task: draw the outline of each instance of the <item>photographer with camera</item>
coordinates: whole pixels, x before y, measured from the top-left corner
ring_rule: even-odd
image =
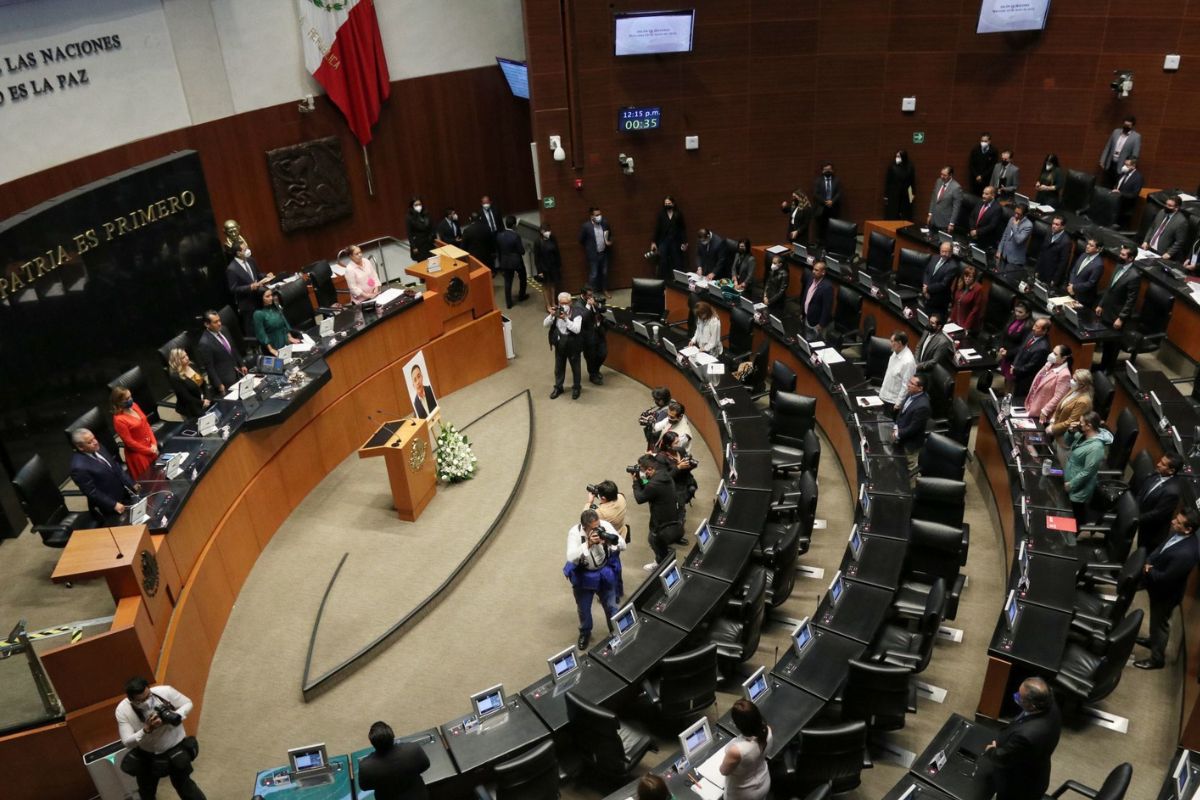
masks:
[[[198,744],[195,738],[186,734],[182,723],[192,709],[192,701],[169,685],[161,685],[151,688],[149,682],[140,676],[129,680],[125,686],[126,698],[119,703],[115,712],[120,739],[129,750],[120,765],[121,770],[136,778],[139,796],[143,800],[155,800],[159,781],[167,776],[181,800],[205,800],[205,795],[191,778],[192,764],[198,754]]]
[[[653,427],[657,435],[657,440],[661,440],[662,435],[667,432],[674,432],[676,436],[673,446],[676,451],[690,456],[690,451],[692,436],[690,425],[686,417],[686,410],[684,405],[677,401],[673,400],[668,403],[666,417],[658,421]],[[652,450],[660,449],[658,445],[652,445]]]
[[[579,524],[571,527],[568,532],[564,574],[572,586],[579,619],[579,650],[585,650],[589,643],[592,629],[592,600],[598,595],[608,621],[617,611],[614,569],[619,570],[618,552],[627,546],[610,523],[601,520],[596,510],[589,508],[581,512]]]
[[[662,560],[672,553],[670,546],[683,538],[683,529],[680,523],[678,507],[673,479],[656,456],[647,454],[640,457],[636,466],[627,467],[626,471],[633,475],[633,493],[637,504],[650,504],[650,516],[648,540],[656,560],[643,566],[646,571],[653,571]]]
[[[616,484],[612,481],[607,480],[594,484],[589,484],[586,488],[589,496],[583,510],[591,509],[596,511],[602,521],[609,523],[617,533],[623,537],[627,545],[629,541],[629,535],[626,529],[625,520],[627,505],[625,496],[618,492]],[[613,555],[614,561],[615,599],[618,605],[624,594],[621,562],[619,553]]]
[[[570,363],[573,379],[572,398],[577,400],[581,392],[580,367],[580,357],[583,347],[581,332],[583,316],[579,307],[572,304],[570,294],[562,291],[558,296],[558,305],[548,308],[548,313],[542,325],[549,329],[549,343],[555,354],[554,386],[549,399],[555,399],[563,393],[566,365]]]
[[[698,484],[692,471],[699,465],[695,458],[677,449],[678,434],[672,431],[665,431],[649,452],[656,457],[671,477],[675,491],[680,523],[685,523],[686,511],[698,489]]]
[[[580,292],[579,303],[582,316],[583,356],[590,383],[597,385],[603,385],[603,377],[600,371],[607,354],[606,332],[604,328],[602,318],[606,305],[605,298],[596,296],[591,286],[585,285]]]
[[[654,428],[657,423],[666,418],[668,405],[671,400],[671,394],[669,388],[661,386],[652,389],[652,398],[654,405],[641,413],[638,422],[643,428],[648,446],[653,444],[658,438],[658,434]]]

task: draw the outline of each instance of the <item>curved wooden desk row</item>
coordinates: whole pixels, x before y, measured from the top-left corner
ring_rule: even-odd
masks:
[[[284,520],[306,495],[377,428],[380,411],[393,418],[412,412],[401,366],[421,349],[440,393],[448,394],[506,367],[500,312],[494,308],[490,270],[473,261],[467,301],[451,304],[436,292],[426,291],[423,301],[346,340],[327,356],[333,378],[279,426],[237,433],[195,487],[168,534],[152,536],[165,589],[175,606],[168,615],[151,616],[140,597],[120,600],[109,632],[46,652],[41,658],[67,713],[67,721],[0,738],[0,768],[7,776],[5,796],[85,798],[95,791],[80,755],[117,738],[113,712],[127,678],[141,673],[178,688],[196,703],[186,727],[194,733],[200,719],[209,668],[237,594],[259,555]]]

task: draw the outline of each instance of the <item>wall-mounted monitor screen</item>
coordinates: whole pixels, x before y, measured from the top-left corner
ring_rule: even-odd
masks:
[[[528,67],[526,63],[498,57],[497,62],[503,73],[514,96],[525,99],[530,99],[528,72]]]
[[[621,107],[618,112],[618,132],[630,132],[652,130],[658,129],[661,124],[661,107],[655,106],[646,106],[642,107]]]
[[[616,56],[629,56],[687,52],[692,50],[695,11],[688,10],[628,13],[615,14],[614,52]]]
[[[977,30],[977,34],[1018,32],[1044,29],[1051,0],[982,0]]]

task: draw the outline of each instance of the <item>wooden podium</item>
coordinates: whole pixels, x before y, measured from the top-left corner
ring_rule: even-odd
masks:
[[[386,463],[395,507],[400,518],[407,521],[415,521],[436,493],[436,459],[429,442],[427,420],[408,418],[384,423],[358,451],[359,458],[383,457]]]
[[[164,625],[169,619],[173,604],[159,569],[155,550],[147,527],[144,525],[78,530],[72,534],[51,576],[52,581],[61,582],[101,577],[106,580],[113,598],[118,603],[124,598],[141,598],[151,623],[155,626]]]
[[[474,302],[465,302],[471,293],[471,266],[468,253],[452,245],[445,245],[432,251],[433,255],[427,260],[413,264],[405,269],[406,273],[421,280],[429,291],[442,298],[437,304],[440,308],[444,329],[449,330],[467,324],[476,318]],[[486,293],[489,307],[491,302],[491,290]],[[489,272],[487,281],[490,288],[491,277]]]

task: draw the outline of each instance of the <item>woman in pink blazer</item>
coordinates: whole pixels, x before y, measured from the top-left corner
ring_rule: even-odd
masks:
[[[1062,398],[1066,395],[1070,387],[1072,354],[1069,348],[1064,345],[1058,345],[1053,348],[1048,356],[1045,364],[1035,376],[1025,400],[1025,407],[1030,417],[1038,420],[1042,427],[1046,426]]]

